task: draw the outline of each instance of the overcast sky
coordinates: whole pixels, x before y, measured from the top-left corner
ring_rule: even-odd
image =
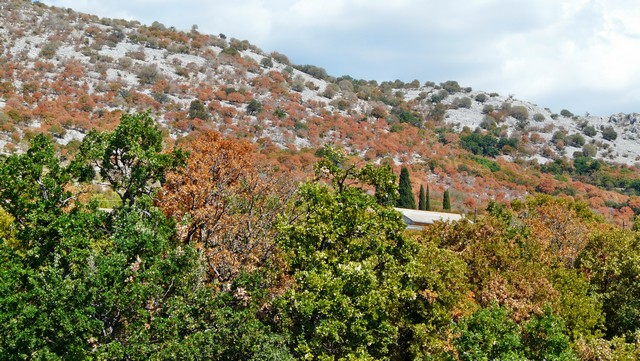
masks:
[[[266,52],[277,51],[287,55],[293,63],[321,66],[332,76],[349,75],[358,79],[436,81],[456,80],[465,87],[508,95],[559,111],[567,108],[575,114],[609,115],[620,112],[640,112],[640,6],[636,0],[282,0],[45,0],[44,3],[111,18],[134,20],[149,24],[155,21],[187,31],[196,23],[201,33],[220,34],[248,41]]]

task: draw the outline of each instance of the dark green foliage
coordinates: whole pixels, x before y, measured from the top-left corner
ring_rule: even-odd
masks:
[[[507,137],[501,137],[498,142],[497,147],[499,149],[503,151],[504,153],[504,151],[507,146],[513,149],[517,148],[519,143],[519,139],[515,137],[505,138]]]
[[[569,146],[576,147],[578,148],[583,146],[585,144],[585,140],[583,136],[581,134],[575,133],[576,134],[569,135],[564,138],[565,144]]]
[[[452,210],[451,209],[451,204],[449,191],[448,189],[444,191],[443,198],[443,210],[448,211]]]
[[[486,308],[481,309],[470,317],[462,320],[457,326],[461,335],[456,341],[456,349],[461,360],[578,360],[571,348],[562,319],[554,315],[547,309],[543,315],[537,316],[520,326],[511,319],[505,309],[494,304]]]
[[[399,192],[399,196],[396,205],[397,207],[411,209],[415,209],[416,207],[415,199],[413,193],[409,173],[407,167],[402,167],[399,179],[399,186],[398,190]]]
[[[399,107],[395,107],[397,108],[392,109],[391,114],[395,116],[400,123],[407,123],[417,127],[419,127],[423,124],[419,114],[415,113],[416,112],[409,111]]]
[[[612,141],[616,140],[618,135],[617,134],[613,127],[607,127],[602,130],[602,136],[605,140]]]
[[[477,102],[484,103],[488,98],[488,96],[486,94],[482,93],[476,95],[475,99]]]
[[[206,108],[202,102],[200,100],[196,99],[197,100],[194,100],[190,103],[188,115],[189,119],[194,119],[209,120],[210,116]]]
[[[484,135],[476,133],[471,133],[471,134],[460,136],[460,144],[463,148],[468,150],[477,155],[481,155],[493,157],[497,156],[499,154],[498,141],[494,136],[488,134]]]
[[[283,119],[287,117],[287,115],[286,111],[280,108],[278,108],[274,111],[273,115],[277,117],[279,119]]]
[[[80,148],[81,152],[76,159],[75,166],[79,169],[84,166],[87,175],[95,166],[103,180],[109,183],[125,205],[133,205],[137,198],[142,195],[150,195],[154,183],[163,181],[165,171],[176,167],[184,162],[185,154],[177,148],[170,152],[163,152],[162,131],[148,113],[141,114],[124,114],[118,127],[112,132],[104,132],[90,131],[84,139]]]
[[[297,66],[296,64],[295,68],[299,70],[316,78],[324,80],[328,79],[328,75],[325,69],[324,68],[312,65],[303,65]]]
[[[583,156],[579,156],[574,159],[574,166],[576,174],[584,175],[592,173],[598,171],[602,166],[601,161],[588,157]]]
[[[265,57],[261,59],[260,63],[262,67],[267,68],[272,68],[274,64],[273,63],[272,58],[269,57]]]
[[[450,80],[440,84],[443,89],[445,90],[450,94],[456,93],[462,91],[462,89],[458,83],[457,81],[452,81]]]
[[[447,98],[449,94],[446,90],[442,89],[437,92],[434,92],[431,97],[431,102],[434,103],[439,103],[443,100]]]
[[[74,200],[77,196],[64,188],[77,180],[83,167],[63,167],[53,151],[52,142],[40,134],[33,139],[31,147],[25,154],[8,158],[0,164],[0,200],[19,229],[12,241],[0,240],[0,353],[3,359],[127,359],[137,360],[160,359],[291,360],[283,338],[275,334],[255,316],[260,305],[251,303],[252,295],[262,291],[258,281],[243,280],[226,292],[219,292],[204,283],[205,275],[200,255],[193,245],[177,245],[173,220],[167,218],[145,198],[107,213]],[[240,289],[246,294],[245,298],[238,297]]]
[[[562,109],[560,113],[563,117],[573,117],[573,113],[566,109]]]
[[[596,135],[597,133],[597,131],[594,126],[590,125],[586,125],[582,130],[583,134],[584,134],[587,136],[592,137]]]
[[[431,210],[430,193],[429,185],[427,185],[425,197],[425,209],[423,210],[429,211]]]
[[[566,333],[566,328],[562,319],[552,313],[551,309],[548,307],[542,315],[534,317],[524,324],[522,332],[522,340],[526,357],[531,360],[560,360],[564,361],[577,360],[577,358],[570,346],[570,340]]]
[[[469,317],[462,320],[457,326],[460,333],[460,338],[456,340],[456,348],[460,359],[472,361],[479,360],[521,360],[525,359],[518,325],[508,317],[507,311],[503,308],[494,305],[487,308],[483,308]]]
[[[252,99],[247,106],[247,111],[246,109],[247,114],[254,115],[256,115],[262,111],[262,105],[258,100],[254,99]]]
[[[426,210],[426,197],[424,187],[421,185],[420,187],[418,199],[419,199],[418,205],[418,209],[421,210]]]

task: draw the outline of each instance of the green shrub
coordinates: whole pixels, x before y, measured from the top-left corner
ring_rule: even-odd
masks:
[[[597,133],[597,131],[594,126],[590,125],[586,125],[582,130],[583,134],[588,135],[586,136],[592,137],[596,135]]]
[[[490,104],[485,104],[483,108],[482,113],[486,114],[491,113],[495,110],[494,106]]]
[[[469,97],[465,97],[459,98],[461,97],[457,97],[452,101],[451,105],[454,109],[461,108],[467,108],[467,109],[471,107],[471,100]]]
[[[524,120],[528,119],[529,115],[527,108],[523,106],[511,106],[509,110],[509,115],[513,117],[518,120]]]
[[[585,144],[585,140],[583,136],[580,134],[576,133],[565,137],[565,141],[566,145],[574,147],[581,147]]]
[[[470,151],[474,154],[494,157],[499,154],[499,150],[497,147],[498,141],[494,136],[490,135],[484,135],[476,133],[474,133],[467,135],[460,137],[460,143],[461,147]]]
[[[573,113],[566,109],[562,109],[560,113],[563,117],[572,117],[573,115]]]
[[[616,131],[615,131],[613,127],[610,126],[605,128],[602,131],[602,137],[606,140],[612,141],[616,140],[618,135]]]
[[[444,90],[446,90],[449,94],[453,94],[454,93],[459,92],[462,90],[460,86],[457,81],[452,81],[450,80],[440,84]]]
[[[545,116],[541,113],[535,113],[533,117],[534,121],[539,122],[541,122],[545,120]]]
[[[56,55],[57,51],[61,45],[61,41],[51,41],[44,44],[41,49],[39,56],[47,59],[51,59],[52,58]]]
[[[475,99],[477,102],[484,103],[488,98],[488,96],[486,94],[482,93],[477,95],[476,95]]]
[[[597,148],[595,145],[591,144],[585,144],[582,149],[582,152],[584,156],[591,157],[595,157],[597,153]]]
[[[269,68],[273,67],[273,62],[271,58],[269,57],[263,57],[260,62],[261,66],[265,68]]]
[[[139,68],[137,73],[138,77],[140,83],[144,85],[149,85],[154,83],[163,77],[162,76],[158,69],[156,64],[147,64],[149,65],[144,65]]]
[[[447,97],[448,97],[449,93],[445,90],[439,90],[439,91],[432,94],[431,97],[431,102],[434,103],[439,103]]]

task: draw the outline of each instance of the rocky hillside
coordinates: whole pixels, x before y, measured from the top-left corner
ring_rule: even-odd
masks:
[[[617,114],[607,118],[573,114],[567,109],[557,114],[546,108],[507,96],[461,86],[456,82],[381,82],[331,76],[320,66],[292,64],[284,54],[266,53],[247,41],[201,33],[195,28],[186,33],[156,22],[149,27],[134,21],[107,19],[26,1],[2,0],[0,18],[0,147],[4,153],[23,150],[34,133],[47,132],[55,138],[63,153],[73,150],[89,129],[113,129],[123,111],[149,112],[167,128],[168,141],[180,141],[193,132],[210,128],[230,136],[249,139],[284,166],[305,174],[324,144],[335,144],[368,161],[388,163],[396,170],[403,165],[411,166],[413,185],[430,184],[434,199],[450,188],[457,210],[470,211],[492,199],[511,199],[536,191],[582,198],[605,214],[629,220],[636,210],[633,201],[640,188],[634,177],[635,164],[640,158],[640,146],[636,143],[638,114]]]

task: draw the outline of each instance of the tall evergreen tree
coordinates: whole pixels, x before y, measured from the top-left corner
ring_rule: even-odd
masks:
[[[426,189],[425,204],[425,209],[426,211],[430,211],[431,210],[430,195],[430,191],[429,186],[428,184]]]
[[[397,207],[411,209],[416,209],[416,204],[415,199],[412,192],[411,184],[408,170],[406,167],[402,167],[400,175],[399,184],[399,195],[398,199],[396,203]]]
[[[443,197],[443,209],[447,211],[450,211],[451,209],[450,197],[449,190],[445,190]]]
[[[419,200],[418,209],[421,210],[426,210],[426,200],[424,188],[421,184],[419,192]]]

